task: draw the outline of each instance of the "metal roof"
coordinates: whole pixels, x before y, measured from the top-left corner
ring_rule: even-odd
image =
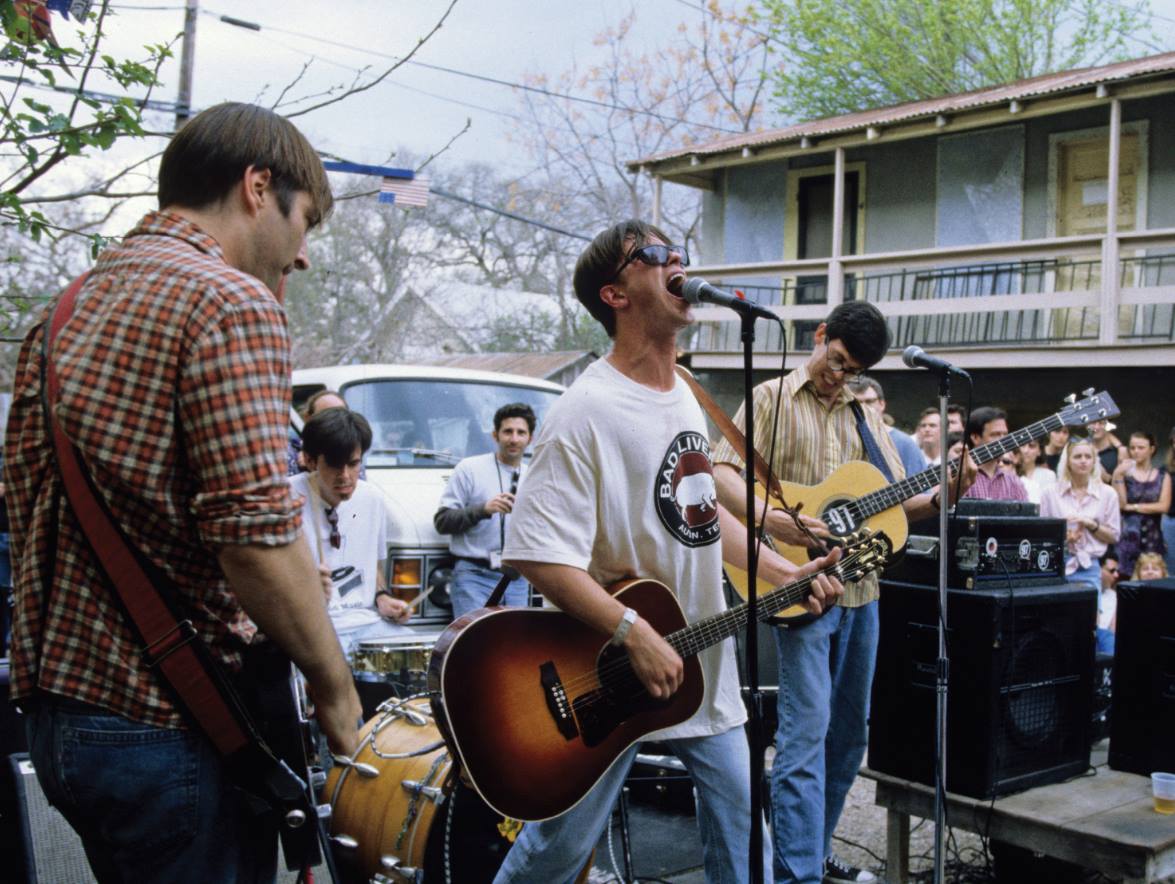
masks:
[[[630,169],[689,156],[704,157],[748,148],[753,149],[797,140],[804,137],[815,138],[915,120],[945,116],[1007,104],[1014,100],[1020,101],[1084,89],[1101,84],[1146,77],[1175,70],[1175,52],[1171,52],[1107,65],[1043,75],[1007,84],[882,108],[866,110],[754,133],[740,134],[651,155],[628,163]]]

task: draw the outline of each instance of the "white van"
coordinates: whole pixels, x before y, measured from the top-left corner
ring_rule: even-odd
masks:
[[[394,514],[393,538],[389,545],[387,581],[400,597],[410,601],[421,592],[429,592],[412,622],[425,627],[446,623],[453,617],[447,589],[452,564],[447,537],[436,533],[432,523],[443,489],[456,463],[465,457],[493,451],[493,415],[500,406],[517,401],[532,406],[540,426],[547,411],[564,388],[557,384],[525,376],[430,366],[369,364],[303,369],[293,372],[293,406],[299,413],[307,398],[324,388],[339,392],[351,409],[363,415],[373,427],[373,442],[365,460],[367,480],[380,487],[391,501]]]

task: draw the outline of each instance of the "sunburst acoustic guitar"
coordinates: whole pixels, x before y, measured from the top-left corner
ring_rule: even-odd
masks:
[[[783,498],[793,506],[801,505],[802,513],[823,519],[834,539],[849,537],[864,527],[883,533],[893,542],[895,551],[905,546],[908,534],[907,523],[901,504],[906,500],[939,485],[939,467],[933,467],[889,485],[881,472],[869,462],[852,461],[836,469],[826,480],[812,487],[780,481]],[[1120,412],[1108,393],[1086,390],[1082,401],[1071,401],[1059,412],[985,445],[970,450],[971,457],[979,464],[985,463],[1059,428],[1084,426],[1094,421],[1117,416]],[[807,548],[775,542],[775,549],[796,564],[807,562],[813,555]],[[747,571],[727,564],[726,573],[741,598],[747,598]],[[773,620],[777,622],[801,622],[812,615],[801,604],[781,610]],[[771,507],[779,507],[779,501],[765,494],[760,484],[755,493]],[[759,593],[767,592],[771,585],[758,581]],[[950,461],[951,476],[956,475],[958,462]]]
[[[696,654],[745,628],[749,611],[744,604],[688,626],[672,591],[654,579],[628,579],[609,587],[613,594],[651,623],[685,661],[683,685],[667,700],[653,700],[632,671],[626,651],[611,645],[608,637],[563,612],[548,608],[484,608],[456,619],[439,638],[430,660],[428,679],[437,724],[473,786],[493,809],[512,819],[535,821],[557,816],[577,804],[623,751],[652,731],[684,722],[698,710],[705,686]],[[882,568],[892,547],[884,536],[866,531],[847,546],[839,562],[825,570],[844,582]],[[761,620],[808,597],[812,575],[765,593],[759,601]]]

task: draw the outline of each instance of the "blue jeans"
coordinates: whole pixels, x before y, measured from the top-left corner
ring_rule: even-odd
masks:
[[[502,576],[501,572],[479,566],[465,560],[458,560],[454,568],[450,591],[454,618],[484,606]],[[520,577],[509,584],[502,601],[503,606],[526,606],[528,602],[527,581]]]
[[[1067,575],[1066,580],[1070,582],[1084,582],[1091,586],[1100,593],[1101,589],[1101,569],[1100,562],[1095,559],[1088,567],[1084,568],[1078,567],[1074,573]]]
[[[694,781],[706,884],[732,884],[750,881],[747,859],[750,831],[749,749],[743,727],[738,727],[714,736],[667,741],[673,752],[683,761]],[[571,883],[587,862],[590,854],[608,822],[610,814],[638,749],[635,745],[621,755],[584,799],[565,814],[542,822],[526,824],[494,880],[494,884]],[[764,872],[768,869],[769,854],[768,840],[764,834]]]
[[[776,754],[771,773],[775,881],[817,884],[823,879],[823,861],[831,852],[831,841],[847,795],[857,775],[865,753],[870,692],[875,666],[879,628],[877,601],[857,608],[832,607],[819,619],[801,627],[775,630],[779,664],[778,728],[776,736]]]
[[[147,726],[92,707],[44,694],[29,704],[26,726],[31,760],[46,796],[80,835],[91,867],[100,882],[188,882],[192,884],[274,882],[276,872],[276,829],[272,816],[255,816],[245,806],[238,791],[227,781],[219,756],[204,735]]]

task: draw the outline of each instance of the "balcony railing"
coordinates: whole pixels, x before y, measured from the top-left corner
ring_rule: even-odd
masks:
[[[841,260],[843,299],[875,302],[887,317],[895,349],[912,344],[938,348],[1121,345],[1175,342],[1175,230],[1121,234],[1109,243],[1096,236],[875,255],[844,256]],[[774,308],[784,321],[784,330],[763,326],[756,340],[757,352],[778,353],[786,340],[788,350],[810,350],[813,331],[829,309],[829,272],[837,265],[829,260],[700,267],[694,271],[721,286],[742,291],[747,297]],[[692,352],[730,353],[741,349],[738,321],[730,311],[708,308],[698,313],[699,320],[684,344]],[[1103,317],[1112,318],[1103,329]]]

